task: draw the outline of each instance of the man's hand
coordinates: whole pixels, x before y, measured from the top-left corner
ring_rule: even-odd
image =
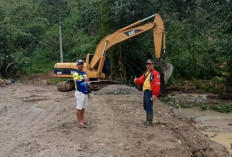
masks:
[[[86,81],[89,81],[89,78],[87,77],[83,79]]]
[[[153,102],[154,101],[158,98],[154,95],[152,95]]]
[[[135,76],[134,81],[135,85],[137,81],[137,77]]]
[[[88,94],[88,98],[90,98],[90,94]]]

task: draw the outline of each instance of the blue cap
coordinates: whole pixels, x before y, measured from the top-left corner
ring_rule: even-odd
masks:
[[[84,61],[82,60],[77,60],[77,65],[82,64],[84,64]]]

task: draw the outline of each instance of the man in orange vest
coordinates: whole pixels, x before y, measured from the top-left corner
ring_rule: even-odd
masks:
[[[157,99],[159,95],[160,87],[160,73],[155,70],[154,69],[154,63],[150,58],[146,63],[147,71],[139,78],[137,78],[135,77],[134,81],[136,85],[142,85],[143,83],[143,93],[144,91],[143,100],[143,107],[146,112],[146,122],[143,124],[148,125],[152,125],[153,123],[153,101]]]

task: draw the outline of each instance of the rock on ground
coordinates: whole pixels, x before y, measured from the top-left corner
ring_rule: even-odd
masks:
[[[110,85],[105,87],[100,90],[95,92],[94,94],[97,95],[132,95],[141,94],[141,92],[136,89],[136,88],[125,85],[118,84],[116,85]]]
[[[12,84],[11,81],[5,79],[1,79],[0,77],[0,87],[4,87]]]

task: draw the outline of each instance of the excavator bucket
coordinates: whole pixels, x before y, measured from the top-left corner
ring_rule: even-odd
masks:
[[[172,74],[173,70],[173,65],[169,63],[165,63],[159,68],[161,68],[164,75],[164,81],[166,85],[168,81]]]
[[[173,68],[172,64],[168,63],[164,63],[166,62],[160,60],[161,53],[162,47],[163,45],[164,56],[166,52],[166,38],[164,24],[162,19],[159,14],[156,14],[154,22],[155,26],[155,28],[153,30],[154,37],[155,55],[158,60],[159,60],[159,64],[158,65],[159,67],[162,71],[164,75],[164,80],[165,84],[167,83],[169,79],[172,74],[173,70]],[[163,44],[162,42],[163,40]]]

